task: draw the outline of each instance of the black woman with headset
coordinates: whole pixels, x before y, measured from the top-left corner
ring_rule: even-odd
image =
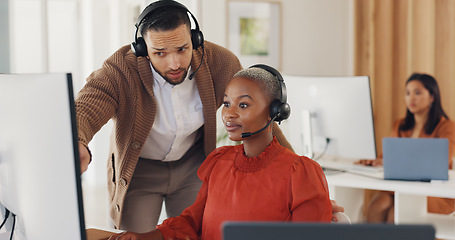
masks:
[[[325,176],[319,164],[307,157],[299,156],[287,148],[281,146],[273,135],[271,123],[275,121],[279,122],[288,118],[290,113],[290,107],[286,102],[286,89],[282,77],[274,68],[260,64],[241,71],[235,75],[226,88],[222,110],[222,119],[230,139],[234,141],[243,141],[241,145],[219,147],[211,153],[200,167],[198,174],[203,183],[195,203],[186,209],[180,216],[166,219],[156,230],[146,233],[139,233],[126,232],[114,235],[110,239],[126,240],[133,239],[201,239],[222,240],[222,224],[227,221],[266,221],[285,222],[289,221],[322,222],[330,222],[332,218],[332,208]]]
[[[175,217],[194,202],[202,183],[197,174],[197,170],[206,157],[216,148],[216,111],[222,105],[225,89],[229,81],[242,67],[237,57],[227,49],[205,40],[196,19],[184,5],[171,0],[160,0],[149,4],[138,17],[133,44],[121,48],[105,61],[101,68],[95,71],[88,77],[87,82],[76,98],[76,106],[81,164],[81,172],[86,171],[92,159],[88,144],[98,130],[111,119],[114,125],[112,134],[107,166],[110,212],[114,228],[138,232],[146,232],[155,229],[164,201],[168,217]],[[273,134],[283,146],[291,148],[276,123],[272,123]]]

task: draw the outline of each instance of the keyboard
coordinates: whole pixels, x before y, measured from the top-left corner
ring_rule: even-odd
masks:
[[[383,167],[381,166],[368,166],[356,164],[352,164],[351,166],[347,166],[347,168],[348,170],[357,171],[371,172],[372,173],[383,172]]]
[[[319,162],[318,162],[321,166],[326,174],[330,173],[341,172],[348,172],[363,175],[379,178],[383,179],[383,166],[367,166],[363,165],[355,164],[352,162],[345,162],[325,161],[321,161]]]

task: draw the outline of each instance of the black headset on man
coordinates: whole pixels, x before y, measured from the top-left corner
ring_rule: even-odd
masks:
[[[267,125],[257,131],[253,132],[245,132],[241,134],[241,138],[246,138],[258,133],[264,130],[274,121],[279,122],[279,123],[283,120],[287,119],[290,115],[291,110],[290,106],[287,102],[287,92],[283,77],[276,69],[270,66],[263,64],[257,64],[248,68],[259,68],[263,69],[267,71],[276,77],[277,81],[279,81],[280,85],[280,99],[273,100],[270,106],[270,116],[271,120],[267,124]]]
[[[139,16],[137,20],[135,25],[136,29],[134,37],[135,41],[131,43],[131,49],[134,54],[138,57],[145,57],[148,55],[147,51],[147,47],[145,41],[142,36],[138,37],[139,26],[149,14],[151,14],[161,8],[171,8],[182,9],[189,13],[193,20],[195,24],[195,29],[191,29],[191,37],[193,48],[194,49],[202,48],[203,56],[202,54],[201,62],[197,69],[190,75],[189,79],[191,80],[201,65],[204,57],[204,40],[203,33],[200,31],[198,22],[194,15],[182,4],[178,2],[171,0],[159,0],[148,5]]]

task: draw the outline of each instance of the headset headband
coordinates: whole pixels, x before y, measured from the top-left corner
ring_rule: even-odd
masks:
[[[147,15],[152,12],[159,8],[166,7],[179,8],[184,10],[189,13],[193,20],[195,24],[195,30],[199,31],[199,26],[197,21],[195,17],[187,8],[187,7],[180,3],[172,0],[162,0],[153,3],[146,7],[143,11],[139,16],[136,22],[135,26],[138,28]]]

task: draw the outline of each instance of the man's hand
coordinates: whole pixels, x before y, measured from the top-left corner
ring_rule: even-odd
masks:
[[[88,168],[88,166],[90,162],[90,158],[91,158],[90,154],[88,150],[83,144],[79,143],[79,154],[80,160],[81,174],[85,172]]]

